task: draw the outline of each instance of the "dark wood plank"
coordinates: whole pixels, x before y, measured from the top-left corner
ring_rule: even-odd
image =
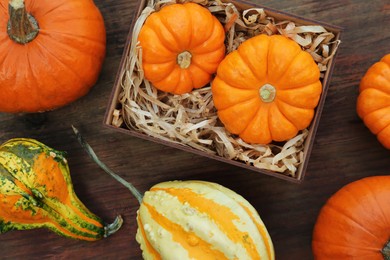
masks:
[[[117,215],[122,214],[125,224],[118,233],[107,239],[92,243],[64,239],[46,230],[13,231],[0,236],[1,259],[58,259],[79,258],[141,259],[141,252],[135,240],[137,202],[127,190],[108,176],[94,164],[78,145],[70,126],[77,126],[102,160],[110,167],[141,190],[145,191],[158,182],[177,179],[200,179],[219,183],[241,194],[258,210],[269,231],[274,243],[277,259],[312,259],[311,240],[313,227],[319,210],[329,196],[344,185],[366,176],[390,174],[390,152],[381,146],[356,115],[356,102],[359,81],[369,66],[389,51],[390,33],[390,7],[382,0],[366,1],[303,0],[287,1],[268,0],[255,2],[276,9],[343,27],[342,43],[331,82],[329,91],[304,182],[298,185],[191,154],[125,135],[104,127],[102,122],[132,18],[138,2],[134,0],[95,0],[105,19],[107,31],[107,55],[99,81],[88,95],[66,107],[37,116],[25,115],[0,114],[0,143],[14,137],[26,137],[35,138],[56,149],[66,151],[76,192],[89,209],[109,222]]]

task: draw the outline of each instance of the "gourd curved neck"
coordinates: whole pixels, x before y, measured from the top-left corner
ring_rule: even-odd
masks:
[[[95,153],[91,146],[86,142],[78,130],[78,129],[73,126],[72,127],[78,141],[80,144],[96,164],[107,173],[112,177],[122,184],[127,188],[128,188],[135,198],[138,200],[139,204],[143,203],[142,202],[143,197],[141,193],[130,183],[126,181],[121,177],[115,173],[101,161]]]
[[[36,20],[32,15],[28,14],[25,5],[24,0],[10,0],[8,8],[9,8],[9,19],[7,27],[7,31],[10,38],[17,43],[22,44],[26,44],[36,38],[38,34],[39,30],[38,24]]]
[[[381,252],[384,258],[384,260],[390,260],[390,239],[385,245]]]

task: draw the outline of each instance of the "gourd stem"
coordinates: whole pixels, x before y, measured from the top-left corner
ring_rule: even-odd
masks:
[[[9,19],[7,27],[7,31],[10,38],[14,41],[20,44],[25,44],[33,40],[37,35],[39,31],[38,23],[35,18],[31,15],[27,13],[25,6],[24,0],[9,0]]]
[[[123,223],[123,220],[121,216],[119,214],[114,221],[113,223],[105,225],[104,229],[105,229],[104,237],[106,238],[107,237],[113,234],[118,231],[121,227]]]
[[[390,260],[390,239],[385,245],[381,252],[384,258],[384,260]]]
[[[138,201],[141,205],[142,201],[142,196],[140,192],[131,184],[115,173],[109,168],[99,159],[94,151],[91,147],[83,138],[79,131],[73,126],[72,125],[73,130],[76,135],[78,141],[84,149],[98,166],[104,170],[107,173],[130,190],[130,191]]]

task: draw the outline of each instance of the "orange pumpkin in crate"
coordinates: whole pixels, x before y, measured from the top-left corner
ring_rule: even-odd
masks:
[[[319,69],[310,54],[302,50],[297,43],[283,36],[277,35],[270,36],[264,35],[258,35],[247,40],[241,44],[237,50],[227,55],[218,68],[217,75],[212,84],[212,89],[214,104],[218,111],[219,118],[229,132],[239,135],[245,142],[252,143],[266,144],[272,141],[285,141],[297,135],[298,131],[307,128],[310,124],[314,115],[314,109],[317,105],[322,91],[322,85],[319,79],[320,75]]]
[[[224,46],[225,33],[223,27],[219,21],[211,14],[209,10],[197,4],[191,3],[175,4],[165,6],[157,12],[151,14],[147,19],[141,30],[138,38],[142,49],[142,60],[145,77],[148,80],[158,89],[175,94],[181,94],[189,92],[194,88],[201,88],[210,82],[212,74],[215,73],[220,62],[225,57],[225,44]]]
[[[355,259],[386,260],[390,259],[390,176],[372,176],[351,183],[343,187],[328,200],[321,210],[314,228],[312,247],[315,259],[335,259],[339,260],[348,259]]]
[[[105,54],[106,40],[104,21],[98,9],[91,0],[42,0],[38,1],[26,0],[0,0],[0,40],[1,44],[0,55],[0,111],[13,113],[22,112],[38,112],[55,109],[74,101],[87,93],[96,82],[100,72]]]
[[[387,54],[378,62],[372,65],[367,71],[360,83],[360,93],[357,100],[357,112],[371,132],[376,135],[379,141],[385,148],[390,149],[390,54]]]

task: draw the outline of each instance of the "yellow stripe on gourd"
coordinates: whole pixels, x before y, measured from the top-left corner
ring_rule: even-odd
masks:
[[[219,191],[226,195],[238,203],[241,207],[247,214],[250,218],[252,222],[256,225],[257,229],[262,237],[263,243],[256,243],[257,246],[260,247],[260,252],[266,250],[267,256],[264,256],[265,259],[275,259],[274,250],[273,244],[270,236],[265,226],[258,213],[248,201],[240,195],[225,187],[216,183],[200,181],[193,181],[193,183],[197,183],[198,185],[207,186],[211,188]]]
[[[87,237],[84,235],[79,235],[64,228],[58,223],[54,221],[55,222],[48,222],[44,224],[49,228],[54,228],[54,231],[58,231],[64,235],[72,238],[77,239],[88,241],[96,241],[96,238],[94,237]]]
[[[207,214],[232,241],[236,243],[241,244],[246,250],[251,259],[261,259],[259,253],[256,249],[256,245],[249,234],[247,232],[243,232],[238,229],[235,222],[240,222],[240,217],[233,212],[227,207],[217,203],[213,200],[206,198],[200,194],[194,192],[188,188],[152,188],[151,191],[162,190],[178,198],[179,201],[183,203],[183,204],[187,202],[191,207],[195,208],[202,213]]]
[[[170,221],[183,227],[186,232],[193,231],[200,238],[208,243],[212,244],[214,249],[221,251],[229,259],[251,260],[243,246],[232,241],[228,237],[211,218],[193,208],[187,203],[182,203],[175,197],[161,190],[155,191],[147,191],[144,197],[139,211],[138,218],[141,218],[149,234],[152,233],[151,242],[159,252],[163,258],[171,256],[172,252],[169,248],[175,248],[174,252],[177,259],[183,260],[188,259],[188,253],[180,247],[178,243],[172,241],[172,237],[170,233],[157,224],[143,204],[146,203],[153,206],[160,213],[167,217]],[[195,244],[196,240],[193,236],[188,236],[189,243]],[[138,239],[137,241],[141,243],[141,247],[145,247]],[[252,229],[257,229],[253,225]],[[155,235],[157,232],[158,236]]]
[[[273,245],[271,242],[270,236],[269,235],[264,225],[260,225],[263,223],[259,223],[259,222],[253,214],[253,212],[247,207],[241,203],[240,202],[241,207],[245,210],[252,220],[256,225],[263,239],[268,255],[271,259],[274,259],[274,252]]]
[[[144,257],[142,258],[146,259],[161,260],[161,256],[159,254],[156,250],[151,244],[148,239],[145,231],[144,228],[142,220],[138,217],[137,218],[138,228],[137,232],[136,239],[141,246],[142,252]]]
[[[34,162],[33,169],[35,176],[36,174],[35,184],[45,187],[48,198],[54,198],[68,207],[73,210],[77,217],[81,218],[81,219],[98,227],[102,227],[102,224],[81,212],[79,208],[75,207],[71,201],[76,199],[74,196],[73,188],[70,182],[66,180],[59,166],[59,163],[55,161],[53,157],[48,156],[44,153],[40,153],[37,157]],[[68,216],[72,214],[66,210],[62,212],[63,216]],[[68,185],[68,190],[60,190],[56,187],[64,187]],[[80,226],[80,230],[87,232],[92,232],[90,231],[81,227]],[[66,207],[59,204],[61,207],[60,208],[66,209]],[[50,175],[51,180],[47,181]],[[53,205],[53,207],[57,207],[58,205]],[[49,201],[46,202],[50,203]]]
[[[60,190],[56,187],[66,187],[67,183],[61,171],[58,166],[58,163],[51,156],[47,156],[45,153],[41,153],[36,156],[32,166],[22,158],[10,152],[0,151],[0,165],[14,177],[13,181],[4,178],[2,181],[4,185],[0,185],[0,192],[5,195],[12,195],[21,197],[26,194],[30,195],[32,200],[34,200],[32,196],[31,187],[37,186],[37,191],[41,188],[47,192],[40,192],[48,197],[39,198],[45,201],[46,204],[60,214],[67,223],[76,230],[95,236],[99,233],[82,227],[77,223],[77,219],[71,219],[75,217],[79,218],[98,227],[102,227],[102,224],[97,221],[86,216],[70,202],[69,194],[67,190]],[[57,228],[66,235],[78,238],[82,238],[82,236],[77,235],[66,230],[59,225],[54,219],[46,218],[41,224]],[[24,222],[22,219],[18,221],[27,224],[31,224],[36,220],[32,211],[22,211],[24,215]],[[4,221],[12,221],[15,217],[8,219],[5,214]],[[62,203],[66,204],[74,212],[70,212]],[[86,240],[97,240],[93,238],[83,238]],[[51,177],[51,181],[47,180]],[[40,211],[43,209],[36,209]]]
[[[31,186],[32,186],[33,182],[33,178],[31,170],[30,165],[23,159],[12,153],[3,151],[0,151],[0,165],[13,176],[13,177],[21,182],[26,185]],[[29,169],[30,169],[29,171],[25,171]]]
[[[170,233],[172,237],[172,240],[176,242],[182,246],[188,253],[189,259],[195,259],[210,260],[221,259],[219,260],[227,259],[225,255],[221,252],[217,250],[213,249],[212,245],[203,240],[193,232],[188,231],[184,229],[181,225],[175,223],[170,220],[157,211],[153,206],[146,203],[142,203],[147,209],[152,219],[160,225],[164,229]]]

